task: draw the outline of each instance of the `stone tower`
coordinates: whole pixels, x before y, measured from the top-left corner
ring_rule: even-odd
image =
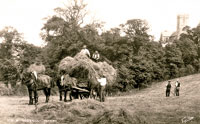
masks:
[[[177,36],[179,37],[181,33],[183,28],[188,25],[189,15],[188,14],[184,14],[182,15],[178,15],[177,18],[177,29],[176,33],[177,31]]]

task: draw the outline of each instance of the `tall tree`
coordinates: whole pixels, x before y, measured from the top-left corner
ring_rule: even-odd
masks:
[[[44,52],[45,56],[49,58],[50,65],[52,66],[59,62],[60,60],[66,56],[72,56],[76,54],[83,45],[84,44],[88,44],[81,41],[80,42],[81,36],[81,24],[83,24],[83,20],[86,14],[86,4],[82,1],[84,0],[71,0],[68,5],[65,6],[65,8],[60,8],[60,7],[55,9],[56,15],[50,17],[44,25],[42,29],[42,33],[41,35],[43,39],[47,42],[47,46],[45,48],[46,51]]]
[[[168,74],[165,75],[169,75],[171,79],[172,78],[179,76],[179,71],[178,69],[183,67],[184,63],[182,57],[182,53],[180,49],[180,47],[179,49],[175,43],[171,44],[170,46],[170,44],[165,47],[165,51],[166,63],[165,62],[167,69],[168,67]]]
[[[150,35],[148,35],[148,30],[149,28],[147,22],[145,20],[137,19],[131,19],[126,22],[126,24],[121,24],[121,27],[123,31],[124,31],[131,42],[132,42],[133,46],[132,45],[134,52],[134,54],[137,54],[140,47],[146,43],[148,41],[150,41]]]
[[[0,57],[1,58],[5,58],[10,59],[12,56],[13,52],[14,52],[16,47],[14,47],[14,44],[21,44],[23,41],[22,33],[21,35],[15,28],[11,27],[6,27],[0,31],[0,36],[2,40],[1,46]]]
[[[84,0],[71,0],[69,4],[63,8],[57,8],[55,9],[56,15],[53,16],[47,20],[42,29],[43,33],[41,35],[46,42],[47,44],[44,49],[43,56],[48,60],[49,66],[52,70],[57,65],[60,60],[67,56],[73,56],[77,54],[79,52],[83,45],[87,45],[88,49],[93,52],[98,49],[101,53],[101,51],[104,46],[102,43],[102,39],[99,34],[99,29],[101,29],[102,25],[103,24],[94,22],[90,24],[84,24],[83,26],[84,18],[87,13],[86,4],[82,1]]]
[[[6,27],[0,31],[0,36],[2,40],[2,43],[0,45],[0,64],[1,74],[4,80],[11,83],[12,84],[16,83],[15,82],[18,78],[18,70],[19,58],[18,54],[21,49],[20,50],[20,46],[23,42],[22,34],[19,33],[15,28],[11,27]]]

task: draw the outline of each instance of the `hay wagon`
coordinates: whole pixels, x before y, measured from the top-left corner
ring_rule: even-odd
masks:
[[[97,80],[97,79],[103,77],[101,76],[105,76],[107,80],[107,85],[112,85],[115,81],[117,76],[117,72],[112,66],[105,62],[99,62],[97,63],[93,61],[85,55],[80,53],[79,52],[76,56],[72,57],[67,56],[62,60],[61,61],[59,65],[59,72],[61,72],[63,71],[68,74],[72,77],[77,79],[77,85],[75,85],[73,86],[73,90],[74,90],[81,93],[86,93],[90,92],[90,93],[95,90],[97,93],[99,88],[99,83]]]

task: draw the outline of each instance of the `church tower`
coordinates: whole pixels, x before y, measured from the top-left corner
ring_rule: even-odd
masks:
[[[178,15],[177,18],[177,29],[176,33],[177,31],[177,36],[179,37],[181,33],[183,28],[188,25],[189,15],[185,14],[181,15]]]

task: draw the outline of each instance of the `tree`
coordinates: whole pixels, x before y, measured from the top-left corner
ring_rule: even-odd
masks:
[[[123,30],[126,34],[126,35],[132,43],[133,44],[132,46],[135,54],[137,54],[140,47],[146,43],[148,41],[150,41],[150,35],[148,35],[148,32],[147,34],[149,27],[148,29],[148,25],[146,21],[145,20],[137,19],[131,19],[126,22],[126,24],[121,24],[122,31]]]
[[[15,28],[11,27],[6,27],[0,31],[0,36],[2,40],[0,52],[0,58],[5,58],[9,59],[11,58],[13,53],[16,49],[15,48],[17,47],[14,47],[14,44],[21,44],[23,41],[22,33],[21,35]]]
[[[41,33],[41,35],[46,42],[47,44],[44,49],[42,54],[43,54],[44,59],[48,61],[48,65],[51,69],[56,68],[56,66],[59,62],[62,59],[67,56],[73,56],[77,54],[81,50],[83,45],[87,45],[88,49],[92,52],[96,50],[101,51],[104,46],[103,41],[99,34],[98,30],[102,28],[102,23],[94,22],[90,24],[87,24],[83,25],[84,19],[87,13],[86,6],[86,4],[82,1],[84,0],[71,0],[69,4],[63,8],[57,8],[55,9],[56,15],[53,16],[47,20],[42,29],[43,33]],[[103,54],[100,55],[103,56]]]
[[[36,47],[33,45],[29,44],[23,39],[22,34],[18,33],[18,32],[15,28],[11,27],[5,27],[4,29],[0,31],[0,36],[3,41],[2,41],[0,49],[0,66],[1,72],[3,79],[6,83],[11,83],[13,87],[14,86],[15,86],[17,80],[19,80],[21,71],[28,67],[31,63],[35,61],[35,58],[39,55],[41,48],[37,47]]]
[[[151,73],[152,79],[153,80],[159,80],[163,79],[165,74],[163,73],[166,71],[166,67],[165,62],[166,64],[165,51],[164,49],[159,43],[155,42],[149,42],[143,46],[140,47],[138,54],[139,57],[140,55],[141,60],[134,61],[136,60],[132,61],[135,62],[139,63],[142,60],[150,61],[152,63],[152,67],[153,69]]]
[[[50,56],[48,57],[53,58],[49,61],[52,62],[51,65],[55,65],[55,63],[57,63],[63,58],[66,56],[72,56],[76,54],[80,49],[84,43],[80,41],[80,31],[81,27],[80,27],[83,22],[83,18],[85,17],[86,13],[86,8],[85,10],[86,4],[82,2],[84,1],[82,0],[81,1],[75,0],[71,0],[69,4],[69,5],[64,8],[57,8],[55,9],[56,15],[53,16],[47,20],[42,29],[43,33],[41,33],[42,38],[47,42],[47,46],[45,48],[45,56]]]
[[[2,76],[4,81],[11,83],[13,86],[18,77],[19,74],[18,71],[19,58],[18,54],[20,50],[20,47],[19,47],[23,42],[22,34],[18,33],[18,32],[15,28],[11,27],[6,27],[0,31],[0,36],[2,40],[2,42],[0,48],[0,67]]]
[[[182,54],[182,58],[185,65],[188,65],[193,63],[198,56],[197,51],[197,46],[193,41],[188,38],[186,38],[181,40],[180,40],[176,42],[178,48],[181,50]]]
[[[182,59],[182,54],[181,50],[177,47],[175,43],[174,44],[168,45],[165,47],[165,53],[166,61],[165,65],[166,63],[166,68],[168,68],[168,74],[165,75],[169,75],[171,79],[172,78],[179,76],[179,72],[178,69],[183,67],[184,63]]]

